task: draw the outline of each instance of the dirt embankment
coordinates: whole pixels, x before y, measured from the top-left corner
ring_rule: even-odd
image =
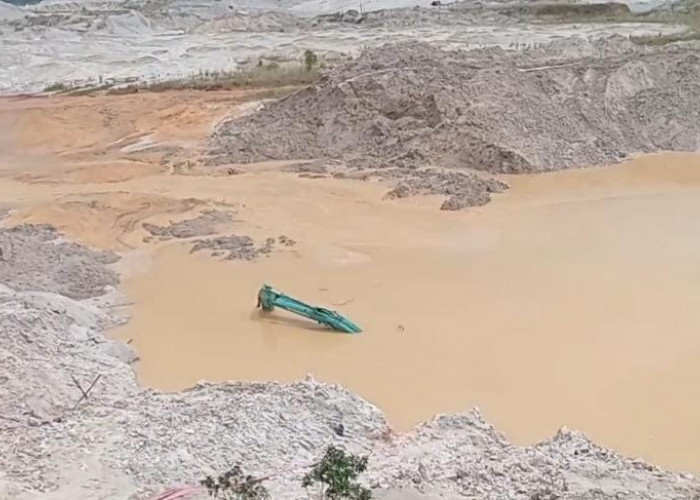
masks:
[[[249,162],[274,159],[336,158],[355,168],[407,168],[434,166],[498,173],[538,172],[569,167],[617,162],[631,153],[664,150],[697,150],[700,146],[700,58],[695,47],[640,48],[618,37],[595,42],[566,40],[543,47],[521,51],[507,51],[497,48],[447,52],[425,43],[403,43],[366,51],[360,58],[330,73],[318,84],[265,107],[256,114],[223,122],[210,140],[215,162]]]
[[[20,225],[0,232],[0,283],[19,291],[53,291],[74,299],[85,299],[102,293],[105,286],[115,286],[118,282],[117,274],[103,265],[115,263],[119,258],[115,253],[107,251],[93,252],[73,243],[59,240],[59,235],[52,227],[45,225]]]

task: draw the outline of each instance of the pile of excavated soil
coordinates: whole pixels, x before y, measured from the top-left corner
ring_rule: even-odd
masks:
[[[591,42],[568,39],[539,48],[511,51],[494,48],[448,52],[427,43],[403,43],[367,50],[356,60],[332,72],[316,84],[286,98],[267,105],[254,114],[225,121],[216,130],[210,140],[216,163],[261,161],[275,159],[335,158],[344,160],[348,165],[364,168],[399,167],[409,169],[426,166],[474,169],[492,173],[516,173],[545,171],[576,166],[615,163],[631,153],[664,150],[697,150],[700,146],[700,59],[695,45],[642,48],[619,37]]]
[[[0,329],[3,335],[0,344],[1,378],[0,401],[3,416],[0,420],[0,432],[16,429],[20,432],[26,432],[26,428],[62,421],[75,413],[81,394],[76,382],[86,391],[99,374],[102,378],[88,394],[93,401],[125,396],[136,389],[122,383],[111,384],[113,378],[128,380],[134,376],[128,364],[137,358],[125,343],[107,340],[100,332],[112,324],[104,311],[92,304],[73,300],[60,294],[44,292],[17,292],[0,284]]]
[[[160,241],[170,240],[174,238],[183,239],[216,234],[218,226],[228,223],[232,221],[234,213],[229,211],[225,211],[208,209],[201,212],[201,214],[194,218],[175,222],[171,221],[167,226],[163,226],[150,223],[143,223],[142,226],[152,236],[146,238],[156,238]]]
[[[640,461],[628,459],[594,445],[581,434],[564,430],[538,446],[514,447],[477,413],[440,417],[403,436],[393,435],[379,409],[344,389],[307,380],[289,385],[270,383],[202,384],[181,393],[166,394],[139,388],[130,366],[136,357],[124,343],[106,340],[100,332],[116,320],[108,311],[109,299],[74,300],[58,293],[84,285],[81,273],[66,274],[76,283],[47,282],[27,269],[57,261],[46,250],[33,260],[20,259],[14,262],[24,290],[45,290],[20,292],[0,287],[0,405],[0,497],[17,499],[50,498],[136,498],[175,484],[195,484],[207,474],[222,472],[239,461],[250,474],[270,476],[266,483],[275,499],[306,498],[300,479],[328,443],[333,443],[370,456],[370,467],[363,480],[375,490],[410,488],[432,493],[456,493],[474,498],[610,500],[624,498],[643,500],[687,500],[700,494],[700,482],[689,474],[665,472]],[[93,275],[110,275],[102,258],[81,247],[57,244],[53,251],[60,255],[78,251],[92,258],[89,265],[103,269]],[[43,234],[49,229],[28,227],[3,232],[4,243],[18,248],[31,233]],[[100,293],[93,286],[89,295]]]
[[[484,205],[490,201],[492,193],[501,193],[509,187],[505,182],[492,178],[483,178],[470,172],[466,173],[451,171],[444,172],[434,169],[412,170],[408,175],[399,168],[381,170],[374,174],[380,177],[397,180],[397,185],[384,196],[389,199],[402,198],[423,194],[435,194],[442,195],[447,197],[441,206],[441,210],[459,210],[467,207]]]
[[[111,252],[96,252],[71,242],[60,241],[60,236],[52,227],[45,225],[22,225],[13,228],[0,230],[0,330],[2,334],[0,345],[0,358],[4,374],[0,400],[4,419],[0,424],[0,429],[18,424],[37,425],[59,418],[79,399],[73,394],[78,390],[73,381],[73,376],[87,387],[91,376],[112,369],[131,374],[122,360],[131,360],[135,357],[124,343],[107,341],[100,332],[110,324],[104,312],[90,303],[80,303],[70,299],[86,299],[104,295],[118,283],[118,275],[105,265],[116,262],[117,256]],[[101,350],[106,356],[100,361],[92,355],[93,348]],[[72,369],[66,369],[65,359],[72,359]],[[116,392],[122,392],[122,386],[115,386]]]
[[[226,260],[245,260],[252,261],[264,255],[269,255],[273,250],[276,243],[286,246],[293,246],[296,242],[284,235],[275,238],[269,237],[258,246],[251,237],[244,235],[213,236],[218,232],[219,227],[233,221],[234,212],[208,209],[203,211],[196,217],[176,222],[172,221],[167,225],[163,226],[150,223],[142,223],[143,229],[152,235],[144,237],[144,242],[150,242],[155,238],[159,241],[166,241],[174,238],[179,239],[191,239],[202,236],[212,236],[208,238],[202,238],[191,241],[192,245],[190,253],[208,250],[213,257],[222,257]]]
[[[51,291],[76,299],[83,299],[103,294],[106,286],[115,286],[119,281],[116,273],[104,266],[118,261],[118,256],[112,252],[93,252],[71,242],[61,241],[55,229],[47,225],[21,225],[8,229],[0,229],[0,283],[18,291]]]

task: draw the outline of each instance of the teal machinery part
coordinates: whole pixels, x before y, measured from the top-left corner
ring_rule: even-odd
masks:
[[[272,311],[275,306],[305,317],[309,318],[327,326],[335,330],[350,333],[358,333],[362,331],[360,327],[356,325],[348,319],[334,311],[319,307],[311,306],[286,295],[273,289],[267,285],[263,285],[258,294],[258,307],[260,307],[265,311]]]

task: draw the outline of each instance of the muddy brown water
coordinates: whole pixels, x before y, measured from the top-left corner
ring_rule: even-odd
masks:
[[[152,139],[162,147],[196,147],[223,115],[251,96],[243,92],[181,93],[0,100],[0,206],[16,208],[3,224],[50,222],[78,242],[122,252],[123,290],[134,303],[132,321],[113,334],[132,341],[142,359],[136,369],[143,385],[175,391],[201,380],[294,380],[307,375],[344,385],[380,406],[396,429],[405,430],[439,412],[456,412],[479,406],[489,420],[518,444],[548,438],[562,425],[583,430],[601,444],[669,468],[700,471],[700,404],[694,394],[700,383],[700,224],[700,154],[648,155],[619,166],[508,178],[513,188],[486,206],[457,213],[439,212],[440,199],[428,197],[383,202],[386,185],[348,180],[306,179],[278,172],[275,165],[251,167],[249,174],[217,178],[170,175],[161,163],[161,153],[133,150]],[[257,262],[223,262],[200,253],[191,255],[182,243],[144,244],[142,222],[160,223],[194,216],[204,207],[237,210],[237,221],[225,230],[261,238],[285,234],[300,242]],[[266,282],[298,298],[342,311],[365,329],[360,335],[333,334],[280,310],[264,318],[255,311],[255,293]]]
[[[324,381],[341,383],[381,407],[392,424],[402,431],[440,412],[458,412],[478,405],[490,421],[517,443],[530,443],[550,436],[562,425],[583,430],[601,444],[669,468],[700,470],[700,404],[694,394],[700,383],[700,224],[700,155],[649,155],[620,166],[509,178],[513,188],[489,205],[459,213],[439,213],[437,197],[382,202],[383,187],[371,183],[297,178],[272,172],[225,182],[209,179],[168,182],[162,193],[219,196],[245,204],[242,231],[261,236],[287,234],[301,243],[258,262],[222,262],[175,244],[133,254],[125,263],[125,291],[135,303],[132,321],[114,334],[132,340],[141,357],[137,373],[144,384],[166,390],[178,390],[201,380],[294,380],[309,374]],[[281,310],[263,317],[255,309],[255,292],[265,282],[300,299],[339,310],[365,328],[360,335],[334,334]]]

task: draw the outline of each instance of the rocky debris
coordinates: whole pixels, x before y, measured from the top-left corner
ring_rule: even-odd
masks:
[[[245,260],[252,261],[264,255],[269,255],[277,244],[289,247],[296,245],[296,241],[285,235],[281,235],[276,239],[269,236],[262,244],[257,247],[254,240],[248,236],[232,235],[227,236],[220,236],[212,238],[196,240],[190,252],[191,253],[203,250],[210,250],[212,256],[217,257],[224,256],[224,260]]]
[[[83,494],[66,498],[102,498],[114,471],[125,472],[138,498],[176,484],[196,484],[208,474],[217,474],[240,462],[246,471],[257,476],[272,475],[266,484],[275,499],[306,498],[300,478],[327,444],[334,443],[361,452],[369,452],[374,442],[391,433],[380,411],[359,397],[339,387],[307,380],[288,385],[270,383],[202,384],[181,393],[167,394],[146,390],[105,403],[89,401],[61,421],[42,426],[18,427],[4,430],[0,447],[0,463],[13,492],[26,491],[53,493],[57,497],[70,486]],[[82,474],[70,485],[65,481],[66,469],[83,464]],[[346,436],[340,438],[333,429],[341,422]],[[129,498],[125,493],[108,498]]]
[[[384,196],[388,199],[404,198],[420,194],[434,194],[448,196],[441,206],[441,210],[458,210],[468,207],[484,205],[489,202],[491,193],[499,193],[509,188],[505,182],[492,178],[484,179],[476,174],[451,171],[443,172],[434,169],[414,170],[407,172],[403,172],[399,169],[392,169],[384,173],[390,174],[384,177],[400,179],[397,185]]]
[[[373,452],[373,457],[378,453],[381,472],[370,462],[370,472],[375,478],[373,485],[383,488],[404,488],[409,485],[426,492],[456,492],[468,498],[559,499],[583,500],[628,498],[641,499],[690,499],[700,492],[697,480],[685,474],[664,472],[643,462],[626,458],[597,446],[580,433],[562,430],[553,438],[533,446],[521,447],[512,445],[476,411],[466,414],[441,416],[417,427],[414,431],[385,443]]]
[[[143,223],[143,228],[154,237],[161,241],[169,240],[174,238],[181,239],[190,238],[215,234],[219,226],[232,222],[234,213],[230,211],[212,210],[203,210],[200,215],[194,218],[175,222],[171,221],[166,227],[148,223]]]
[[[370,456],[370,468],[363,479],[370,488],[412,489],[435,494],[458,494],[474,498],[509,498],[527,500],[536,498],[616,500],[623,497],[644,500],[688,500],[699,492],[697,480],[689,475],[665,472],[599,448],[579,434],[565,431],[538,446],[514,447],[476,412],[439,417],[402,436],[392,435],[379,409],[341,388],[308,380],[288,385],[271,383],[249,384],[204,384],[175,395],[144,391],[115,401],[108,406],[95,401],[83,405],[80,411],[50,425],[3,431],[7,439],[0,442],[0,461],[14,489],[27,488],[58,494],[65,486],[61,471],[69,464],[88,464],[77,482],[85,492],[84,498],[93,498],[109,486],[112,471],[124,472],[141,495],[177,484],[196,484],[201,477],[228,469],[233,463],[240,463],[254,476],[270,476],[266,483],[274,498],[289,499],[307,498],[300,486],[302,475],[330,442]],[[336,429],[342,424],[342,436]]]
[[[0,283],[18,291],[40,291],[56,293],[75,299],[83,299],[103,294],[106,286],[115,286],[119,282],[118,274],[104,265],[117,262],[118,257],[115,253],[106,251],[94,251],[73,243],[61,240],[60,235],[54,228],[48,225],[22,225],[7,229],[0,229]]]
[[[211,255],[217,257],[223,255],[225,260],[245,260],[252,261],[263,255],[271,253],[275,242],[275,238],[267,238],[265,242],[260,246],[256,246],[255,241],[248,236],[230,235],[228,236],[220,236],[208,239],[204,239],[196,240],[190,252],[192,253],[206,249],[211,251]]]
[[[277,237],[277,242],[280,244],[288,247],[295,246],[297,242],[293,239],[285,235],[281,235]]]
[[[190,253],[205,250],[209,250],[214,257],[222,257],[226,260],[243,260],[252,261],[263,255],[269,255],[277,244],[289,247],[295,245],[295,241],[285,235],[280,235],[277,239],[269,237],[261,245],[257,245],[251,237],[244,235],[222,235],[210,238],[203,238],[194,240]],[[220,227],[233,221],[235,213],[231,211],[213,210],[204,210],[199,216],[181,221],[173,222],[166,226],[144,223],[143,228],[152,235],[145,237],[144,241],[148,242],[155,238],[162,242],[172,239],[186,239],[217,234]]]
[[[368,168],[397,167],[407,169],[429,166],[475,169],[493,173],[521,173],[617,162],[630,153],[664,150],[697,150],[700,146],[700,60],[694,47],[670,46],[652,49],[637,46],[620,37],[597,41],[562,40],[540,48],[512,51],[497,48],[445,51],[426,43],[400,43],[367,50],[357,60],[332,71],[316,85],[265,106],[254,114],[226,120],[217,127],[211,139],[211,149],[223,164],[279,159],[338,158],[353,166]]]
[[[0,430],[47,424],[65,418],[78,410],[81,393],[76,383],[86,390],[99,374],[100,378],[88,394],[90,403],[125,395],[137,389],[136,384],[126,385],[121,380],[133,378],[129,365],[113,354],[111,343],[104,338],[102,331],[113,323],[105,312],[86,303],[77,302],[59,294],[40,292],[16,292],[4,286],[0,291],[0,329],[2,336],[0,343],[0,378],[1,382],[0,405],[3,417],[0,421]],[[45,282],[39,281],[36,285],[43,286]]]

